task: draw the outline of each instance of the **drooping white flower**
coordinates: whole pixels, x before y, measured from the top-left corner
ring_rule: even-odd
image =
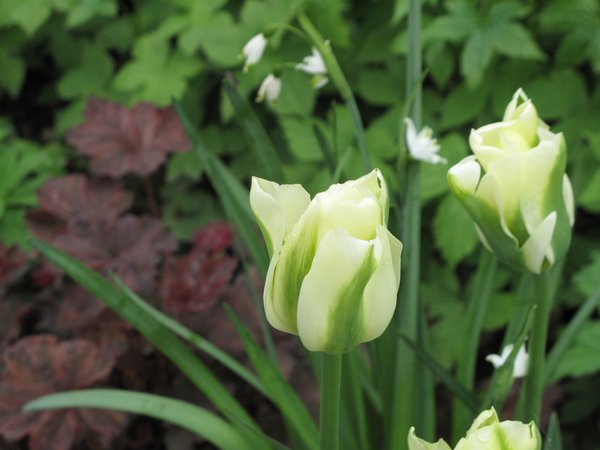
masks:
[[[521,378],[526,376],[528,372],[529,360],[529,356],[524,345],[522,345],[519,350],[515,358],[513,366],[513,374],[514,378]],[[500,355],[494,354],[487,355],[486,360],[492,364],[496,369],[501,367],[505,364],[513,350],[513,344],[505,346]]]
[[[261,33],[252,37],[244,46],[242,51],[242,55],[245,60],[245,64],[243,69],[244,73],[248,71],[249,67],[258,63],[262,56],[264,52],[267,42],[265,35]]]
[[[405,118],[406,130],[406,139],[409,152],[413,159],[418,160],[432,164],[446,164],[447,160],[437,154],[439,152],[440,148],[435,138],[433,138],[433,132],[430,127],[425,127],[418,133],[411,118]]]
[[[277,77],[273,74],[269,74],[263,81],[260,86],[257,93],[256,102],[260,103],[266,99],[270,103],[274,101],[279,97],[281,89],[281,79]]]
[[[318,89],[326,85],[328,81],[327,75],[327,68],[319,51],[314,46],[312,49],[312,54],[304,58],[302,63],[296,64],[296,69],[304,71],[306,73],[313,75],[311,82],[314,88]]]

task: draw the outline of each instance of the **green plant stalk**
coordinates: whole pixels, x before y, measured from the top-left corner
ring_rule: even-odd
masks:
[[[331,355],[326,353],[322,353],[322,370],[320,398],[320,450],[339,450],[339,428],[340,406],[340,390],[342,367],[342,355]]]
[[[523,420],[527,421],[534,420],[539,426],[542,399],[544,384],[544,372],[546,345],[550,313],[551,311],[551,297],[548,290],[548,280],[545,274],[534,275],[534,302],[537,307],[532,326],[529,348],[529,369],[528,374],[525,380],[524,391],[524,406],[525,410]]]
[[[467,332],[464,337],[462,358],[458,362],[456,377],[458,382],[469,391],[473,389],[477,352],[479,346],[480,334],[492,291],[494,278],[497,266],[497,258],[486,249],[482,249],[478,265],[479,269],[476,276],[475,285],[468,305],[466,321]],[[453,436],[456,441],[462,436],[474,418],[472,413],[459,399],[454,399],[453,406]]]
[[[401,301],[397,309],[398,318],[397,322],[399,335],[403,335],[413,342],[418,342],[420,262],[421,213],[419,179],[419,163],[413,160],[407,162],[406,175],[406,187],[402,211],[402,225],[404,248],[400,294]],[[414,423],[420,403],[417,397],[418,372],[421,368],[414,354],[405,342],[399,342],[397,348],[391,420],[389,449],[400,450],[405,448],[408,431],[412,425],[420,426]],[[421,125],[421,81],[420,4],[419,0],[409,0],[408,30],[409,36],[407,66],[407,97],[414,94],[414,100],[410,109],[410,116],[418,129]],[[419,428],[430,429],[427,425]]]
[[[322,57],[328,72],[327,74],[333,81],[345,102],[353,123],[356,136],[357,143],[365,172],[371,171],[372,167],[367,147],[363,122],[352,90],[347,80],[342,71],[340,66],[331,49],[328,45],[302,9],[299,9],[297,15],[298,20],[301,26],[312,41]]]

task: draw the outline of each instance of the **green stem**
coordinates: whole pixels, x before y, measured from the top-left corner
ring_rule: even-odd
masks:
[[[526,410],[524,420],[535,420],[539,425],[540,421],[541,406],[544,384],[544,372],[546,345],[550,312],[551,312],[551,297],[548,291],[547,279],[544,274],[534,276],[534,301],[537,308],[533,322],[529,348],[529,369],[528,374],[525,380],[525,401],[524,406]]]
[[[406,189],[403,204],[402,215],[404,251],[402,269],[402,280],[399,297],[402,301],[397,309],[398,313],[398,332],[414,342],[418,342],[420,263],[421,206],[420,204],[419,165],[418,161],[408,161],[406,171]],[[413,352],[402,340],[397,346],[392,408],[392,423],[389,449],[396,450],[404,449],[409,428],[414,424],[415,418],[419,416],[417,409],[420,404],[416,395],[419,378],[417,373],[418,363]],[[409,5],[408,28],[409,40],[407,62],[407,97],[413,95],[414,100],[410,109],[410,115],[416,127],[421,127],[421,55],[420,32],[421,13],[419,0],[410,0]]]
[[[299,9],[297,16],[298,20],[303,29],[310,38],[321,55],[328,71],[328,75],[336,86],[345,102],[353,123],[358,146],[365,171],[370,171],[372,167],[367,147],[363,122],[354,96],[351,88],[341,69],[341,68],[330,47],[322,37],[303,10]]]
[[[338,450],[339,446],[339,427],[340,405],[340,389],[342,366],[342,356],[322,353],[321,401],[320,408],[320,450]]]
[[[456,378],[469,392],[473,389],[477,352],[479,345],[480,334],[492,291],[494,278],[497,266],[497,259],[493,254],[482,248],[479,263],[479,269],[476,276],[475,286],[468,305],[466,320],[467,325],[462,348],[462,357],[458,362]],[[456,441],[462,436],[473,419],[471,411],[459,399],[455,399],[453,413],[453,435]]]

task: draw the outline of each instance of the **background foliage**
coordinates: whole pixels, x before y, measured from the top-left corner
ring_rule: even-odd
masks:
[[[194,233],[209,222],[225,218],[206,172],[206,163],[197,158],[183,139],[163,115],[175,114],[163,109],[176,99],[182,102],[210,153],[222,159],[244,185],[252,175],[268,177],[267,168],[251,149],[246,120],[235,101],[252,102],[259,82],[275,68],[282,72],[282,96],[272,105],[252,105],[282,161],[285,181],[304,184],[314,194],[335,180],[356,177],[363,172],[349,114],[331,84],[320,91],[313,90],[309,78],[292,67],[311,51],[308,44],[293,33],[272,25],[290,22],[296,1],[286,0],[145,0],[23,0],[0,0],[0,238],[7,256],[0,260],[0,310],[11,308],[31,308],[39,308],[40,290],[23,288],[29,278],[46,274],[34,261],[19,263],[17,276],[9,264],[17,250],[7,248],[16,244],[27,251],[26,214],[34,209],[56,216],[56,210],[35,193],[42,185],[52,198],[70,188],[44,182],[62,175],[71,182],[75,173],[96,189],[115,189],[121,204],[103,227],[122,230],[124,242],[140,235],[154,243],[154,269],[146,271],[151,280],[121,277],[133,287],[179,309],[182,293],[171,293],[168,280],[157,284],[159,266],[172,273],[190,272],[193,276],[207,276],[219,287],[233,280],[233,250],[208,249]],[[600,240],[596,231],[600,204],[600,90],[596,79],[600,70],[600,4],[594,0],[550,1],[425,0],[423,10],[424,67],[423,123],[433,128],[442,146],[440,154],[453,164],[468,154],[468,130],[499,118],[513,91],[522,86],[554,130],[564,131],[569,151],[569,169],[579,209],[571,251],[563,268],[566,282],[559,288],[549,339],[554,340],[577,307],[594,292],[600,279]],[[374,1],[306,1],[306,8],[324,37],[328,38],[355,95],[365,122],[367,143],[374,165],[380,167],[395,192],[402,190],[401,143],[398,130],[405,104],[406,0]],[[445,166],[424,166],[421,174],[423,210],[423,301],[426,305],[432,337],[429,350],[444,367],[451,369],[459,355],[461,322],[481,246],[469,218],[448,191]],[[594,376],[600,369],[600,320],[595,316],[582,326],[573,345],[555,369],[553,407],[558,408],[567,448],[592,448],[600,439],[598,420],[600,401],[588,393],[599,383]],[[93,147],[82,145],[75,130],[109,127],[106,120],[96,124],[84,111],[101,102],[104,98],[117,127],[138,122],[140,130],[171,133],[163,153],[150,162],[146,151],[124,165],[117,153],[114,169],[98,169]],[[517,278],[500,269],[485,323],[483,355],[500,350],[500,331],[515,309]],[[273,32],[264,58],[245,75],[241,71],[240,49],[250,37],[267,29]],[[65,333],[35,323],[40,317],[29,315],[24,328],[8,334],[0,347],[16,343],[30,329]],[[82,247],[80,224],[69,223],[61,241],[65,249]],[[115,267],[96,256],[117,244],[99,240],[88,256],[101,267]],[[203,261],[217,258],[219,270],[215,275],[213,263],[197,268],[185,262],[195,251]],[[148,263],[148,255],[129,247],[123,256],[130,266],[138,257]],[[158,106],[140,120],[126,115],[144,114],[140,101]],[[482,362],[477,377],[484,383],[492,370]],[[142,149],[131,135],[122,141],[135,142],[121,152]],[[86,215],[83,205],[73,213]]]

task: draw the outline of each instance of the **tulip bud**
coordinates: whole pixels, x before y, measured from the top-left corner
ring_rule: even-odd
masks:
[[[347,352],[360,343],[374,339],[383,333],[393,316],[400,279],[400,260],[402,245],[386,228],[389,205],[387,188],[378,169],[356,180],[334,185],[311,200],[309,194],[299,185],[282,185],[254,177],[250,193],[250,204],[265,239],[271,259],[265,283],[264,303],[267,320],[275,329],[298,335],[307,349],[335,354]]]
[[[526,424],[515,421],[506,421],[500,422],[495,409],[493,408],[481,413],[475,420],[464,438],[459,441],[454,450],[541,450],[541,438],[538,430],[533,422]],[[417,437],[413,426],[409,431],[408,442],[408,450],[450,450],[448,444],[442,440],[432,444]]]
[[[539,274],[564,257],[570,243],[571,229],[574,222],[574,201],[570,181],[565,173],[566,163],[566,146],[562,133],[555,134],[538,118],[536,107],[520,88],[515,94],[506,109],[503,121],[487,125],[471,132],[470,145],[474,155],[465,158],[449,170],[448,177],[451,190],[467,210],[476,223],[478,233],[484,245],[505,263],[515,268]]]

